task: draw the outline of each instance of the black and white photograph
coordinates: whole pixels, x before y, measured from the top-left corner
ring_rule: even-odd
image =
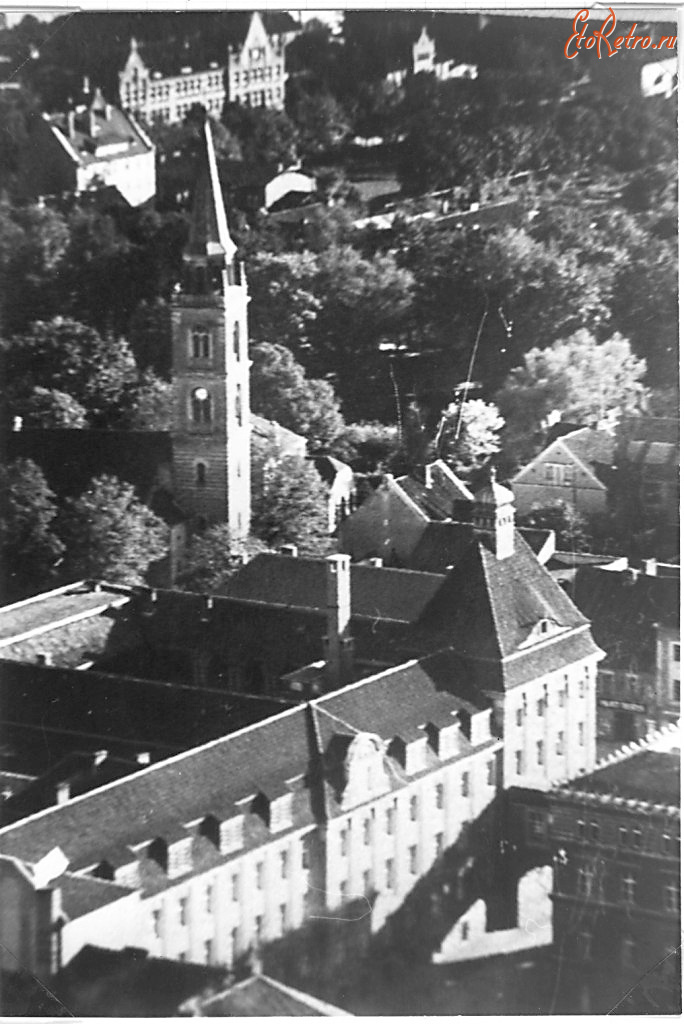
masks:
[[[247,10],[231,4],[131,7],[120,4],[0,7],[0,1018],[70,1018],[676,1015],[681,1013],[678,65],[676,6],[467,6]]]

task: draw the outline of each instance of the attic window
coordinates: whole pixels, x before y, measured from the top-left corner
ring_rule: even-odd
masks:
[[[168,865],[168,873],[170,877],[177,877],[188,872],[192,869],[192,837],[188,836],[171,844],[169,848]]]
[[[242,815],[238,815],[221,823],[220,830],[220,852],[225,854],[233,852],[241,848],[243,844],[244,834],[244,819]]]
[[[293,795],[289,793],[276,799],[271,801],[270,808],[270,830],[273,832],[281,831],[292,826]]]
[[[166,842],[163,838],[159,837],[149,844],[148,851],[148,858],[156,862],[161,869],[166,873],[168,869],[168,846]]]

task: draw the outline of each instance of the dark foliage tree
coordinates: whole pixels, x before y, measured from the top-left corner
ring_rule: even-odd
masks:
[[[77,498],[66,500],[57,522],[58,533],[65,546],[64,573],[67,579],[96,578],[127,584],[143,583],[150,564],[166,556],[168,548],[168,529],[162,520],[138,500],[132,486],[111,476],[103,475],[92,480],[88,489]]]
[[[317,93],[303,96],[296,104],[293,111],[293,121],[298,129],[299,149],[303,157],[316,158],[333,153],[340,148],[350,131],[349,121],[343,108],[330,94]]]
[[[241,568],[245,560],[268,550],[267,546],[261,540],[252,537],[236,540],[231,537],[227,524],[220,524],[210,528],[202,534],[193,537],[176,584],[177,589],[203,593],[212,593]]]
[[[284,112],[264,107],[248,107],[234,103],[228,103],[224,111],[222,121],[230,134],[239,141],[243,158],[247,163],[260,164],[290,165],[296,157],[298,136],[296,127]]]
[[[310,450],[314,451],[328,447],[344,428],[344,421],[332,386],[325,380],[308,379],[303,368],[296,360],[290,350],[281,345],[262,343],[253,345],[249,350],[252,361],[250,384],[252,410],[260,415],[275,420],[283,426],[306,437]]]
[[[24,427],[43,428],[61,428],[82,429],[87,427],[87,409],[70,395],[62,391],[35,386],[29,392],[14,394],[8,397],[8,403],[13,415],[20,416]]]
[[[392,467],[401,450],[398,428],[375,421],[348,424],[332,443],[330,450],[333,455],[350,464],[356,473],[372,474],[387,471]]]
[[[303,554],[315,557],[329,553],[333,545],[328,533],[328,492],[312,462],[293,456],[277,461],[266,462],[262,474],[253,474],[252,517],[252,533],[272,548],[287,543],[295,543]]]
[[[569,503],[562,503],[544,507],[516,517],[517,526],[546,530],[553,530],[556,535],[556,549],[567,551],[587,551],[592,549],[589,522]]]
[[[0,550],[2,554],[2,572],[0,576],[0,588],[5,599],[15,599],[47,588],[56,575],[59,561],[65,548],[53,530],[57,509],[54,493],[50,489],[40,468],[31,460],[19,459],[0,467]]]
[[[457,474],[466,477],[486,463],[501,447],[500,433],[504,425],[504,421],[495,405],[479,399],[471,399],[460,403],[452,403],[443,413],[437,453]]]
[[[142,370],[150,370],[164,379],[170,379],[172,364],[172,342],[170,306],[163,298],[158,298],[154,303],[142,302],[133,314],[129,325],[128,340],[138,366]]]

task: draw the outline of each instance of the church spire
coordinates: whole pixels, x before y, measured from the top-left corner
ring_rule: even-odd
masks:
[[[186,256],[195,259],[199,258],[212,259],[220,258],[226,265],[230,265],[235,258],[237,247],[230,235],[219,177],[215,151],[209,118],[205,118],[202,130],[202,141],[199,167],[193,204],[189,236],[185,251]]]

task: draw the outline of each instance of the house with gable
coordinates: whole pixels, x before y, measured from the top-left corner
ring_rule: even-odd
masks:
[[[524,513],[555,504],[568,503],[585,516],[606,511],[611,470],[614,461],[615,439],[611,433],[598,427],[583,427],[557,437],[527,465],[514,476],[511,483],[518,511]]]

